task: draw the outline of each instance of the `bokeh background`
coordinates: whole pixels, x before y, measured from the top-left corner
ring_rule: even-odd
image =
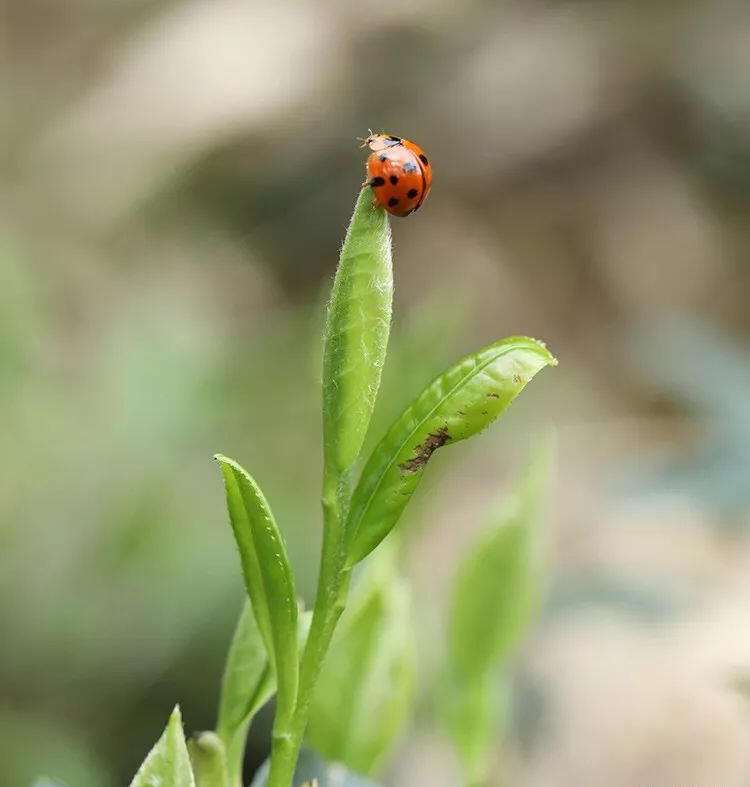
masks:
[[[551,519],[552,549],[544,608],[518,660],[514,721],[501,760],[516,787],[581,784],[746,787],[750,782],[750,159],[750,7],[741,0],[564,2],[551,0],[382,0],[375,4],[346,0],[9,0],[4,9],[3,217],[0,246],[0,784],[21,787],[42,771],[74,787],[125,785],[178,699],[190,730],[212,726],[221,664],[243,592],[213,452],[235,455],[262,482],[285,532],[300,587],[310,599],[318,566],[320,450],[319,377],[322,313],[344,231],[364,169],[355,138],[372,127],[416,139],[435,166],[434,190],[419,215],[393,222],[396,288],[394,328],[374,437],[433,373],[464,352],[506,334],[523,333],[546,339],[561,365],[539,376],[501,422],[478,439],[437,455],[403,528],[412,534],[405,566],[414,586],[422,691],[412,722],[394,756],[388,783],[400,787],[456,787],[455,762],[434,723],[427,688],[456,557],[524,461],[530,437],[551,423],[558,427],[559,469]],[[248,769],[264,756],[266,715],[251,738]]]

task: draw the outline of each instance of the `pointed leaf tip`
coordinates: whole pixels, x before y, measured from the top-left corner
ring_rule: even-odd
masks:
[[[176,705],[169,718],[164,732],[147,756],[131,783],[130,787],[160,787],[165,784],[174,787],[195,787],[195,782],[184,737],[180,707]]]

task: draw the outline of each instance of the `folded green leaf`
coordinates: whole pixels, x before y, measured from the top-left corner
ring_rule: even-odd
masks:
[[[130,787],[196,787],[183,732],[179,706],[175,706],[163,734],[149,753],[131,782]]]
[[[394,551],[388,550],[368,567],[342,620],[320,674],[312,705],[307,736],[312,746],[331,761],[342,762],[357,772],[372,776],[403,728],[413,698],[415,663],[415,653],[407,583],[396,575]]]
[[[372,551],[393,528],[414,491],[432,454],[441,446],[465,439],[481,431],[503,412],[541,368],[547,365],[555,365],[556,361],[543,344],[529,338],[513,337],[498,342],[464,358],[437,378],[425,389],[392,426],[370,456],[354,493],[346,526],[348,565],[353,566]]]
[[[226,751],[222,741],[214,732],[201,732],[196,734],[188,740],[187,746],[197,787],[229,787],[226,756]]]
[[[241,772],[248,729],[255,713],[273,694],[276,684],[271,665],[250,602],[246,600],[235,630],[227,657],[222,683],[216,731],[225,746],[230,784],[234,787],[241,785]]]
[[[325,466],[328,474],[338,478],[347,471],[357,459],[369,424],[378,390],[389,337],[393,288],[390,229],[384,209],[373,209],[371,191],[367,188],[360,192],[341,253],[327,315],[323,369],[323,409]]]
[[[298,612],[292,572],[283,540],[266,500],[255,482],[238,463],[221,455],[217,455],[224,477],[230,518],[240,554],[247,590],[258,625],[275,671],[277,686],[277,723],[283,726],[290,718],[296,702],[298,670],[297,621]]]

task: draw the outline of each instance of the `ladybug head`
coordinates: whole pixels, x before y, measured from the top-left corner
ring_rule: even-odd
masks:
[[[394,135],[390,135],[382,133],[373,133],[370,129],[368,137],[362,140],[363,143],[361,147],[368,147],[373,151],[379,151],[402,143],[402,139]]]

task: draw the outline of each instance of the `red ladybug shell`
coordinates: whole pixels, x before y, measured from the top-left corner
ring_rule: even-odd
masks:
[[[432,178],[430,163],[421,148],[413,142],[393,135],[379,134],[371,134],[364,143],[372,149],[366,164],[368,177],[366,184],[372,188],[375,203],[383,206],[386,211],[395,216],[404,217],[418,209],[430,191]]]

